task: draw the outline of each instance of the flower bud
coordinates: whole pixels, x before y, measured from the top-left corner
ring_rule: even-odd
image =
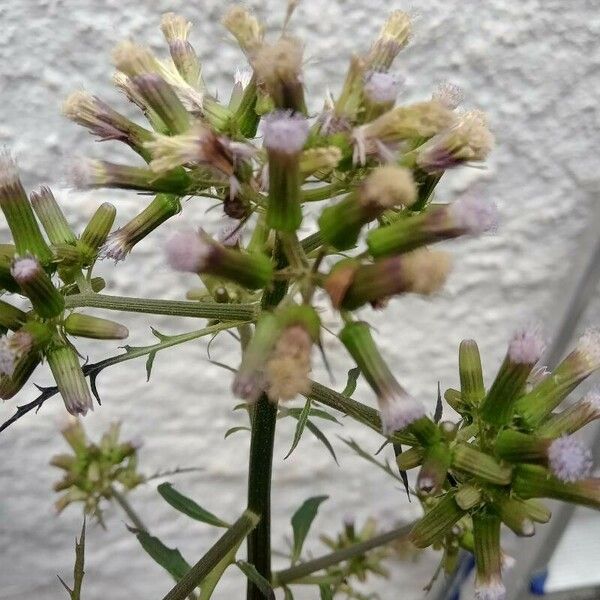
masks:
[[[222,20],[223,24],[227,29],[236,39],[241,49],[247,56],[252,57],[262,44],[264,35],[263,27],[254,16],[241,6],[232,6],[225,14]]]
[[[62,211],[50,189],[46,186],[42,186],[39,192],[32,192],[30,196],[31,204],[45,231],[51,243],[55,245],[62,244],[75,244],[76,238],[68,224],[66,219]]]
[[[27,317],[25,312],[2,300],[0,300],[0,327],[14,331],[18,330],[25,321]]]
[[[13,262],[11,269],[11,274],[21,289],[22,293],[28,297],[31,302],[36,313],[43,318],[51,318],[57,316],[64,308],[64,298],[54,286],[49,276],[44,270],[37,259],[32,257],[26,257],[22,258],[16,258]]]
[[[561,403],[571,392],[580,383],[600,367],[600,333],[596,330],[589,330],[581,336],[575,349],[552,371],[551,375],[544,379],[529,392],[520,398],[514,406],[517,413],[529,427],[535,427]]]
[[[232,390],[236,397],[252,402],[256,401],[266,386],[265,368],[267,359],[275,345],[280,331],[280,323],[272,313],[263,313],[257,322],[254,334],[244,351],[242,362],[234,379]]]
[[[253,66],[259,80],[265,87],[278,109],[300,112],[305,112],[304,94],[301,73],[303,48],[297,39],[289,37],[282,37],[273,44],[263,43],[255,52],[252,61]]]
[[[444,398],[448,405],[455,411],[460,414],[470,409],[469,405],[464,402],[463,403],[461,391],[451,388],[444,391]]]
[[[478,346],[474,340],[463,340],[459,347],[459,371],[461,386],[461,401],[465,402],[470,406],[475,406],[483,399],[485,392],[481,362]]]
[[[440,493],[445,482],[447,474],[450,464],[451,454],[447,445],[443,443],[436,443],[426,449],[422,466],[417,479],[417,490],[419,494],[432,496]]]
[[[144,158],[148,158],[148,154],[142,145],[152,138],[152,132],[138,125],[113,109],[107,104],[95,96],[82,91],[77,91],[70,95],[63,106],[63,113],[69,119],[86,128],[101,140],[118,140],[124,142]]]
[[[47,351],[46,356],[49,365],[68,412],[73,415],[85,415],[89,410],[93,410],[93,400],[79,362],[78,357],[72,346],[56,343]]]
[[[412,205],[416,199],[416,188],[410,171],[402,167],[389,165],[375,168],[356,190],[335,205],[325,208],[320,217],[318,222],[323,239],[336,248],[342,250],[352,248],[356,243],[363,226],[379,217],[384,211],[399,205],[404,207]]]
[[[533,521],[541,523],[546,523],[550,520],[551,516],[551,512],[544,503],[539,500],[531,498],[533,499],[520,500],[526,510],[528,515]]]
[[[448,129],[436,135],[417,150],[417,165],[424,171],[431,174],[439,173],[466,163],[484,162],[494,146],[494,138],[488,128],[486,116],[479,111],[470,111],[461,115],[457,123]]]
[[[487,422],[497,426],[505,425],[512,418],[515,404],[517,400],[524,392],[526,382],[532,370],[543,354],[545,347],[544,339],[536,328],[529,327],[520,330],[515,333],[509,345],[508,351],[497,375],[480,407],[480,416]]]
[[[136,167],[87,158],[80,161],[73,166],[71,177],[75,186],[81,189],[112,188],[138,190],[143,192],[170,193],[184,196],[194,190],[193,180],[184,169],[175,167],[159,174],[147,167]]]
[[[476,235],[495,228],[497,221],[497,211],[495,205],[489,202],[473,198],[464,197],[451,204],[431,206],[419,214],[401,217],[390,225],[373,230],[367,237],[367,244],[372,257],[379,257],[402,253],[430,244],[458,237],[462,235]]]
[[[458,506],[452,493],[446,493],[441,498],[413,527],[407,538],[418,548],[425,548],[439,540],[450,531],[455,524],[463,517],[468,514]]]
[[[269,195],[267,211],[267,225],[274,229],[282,231],[296,231],[302,222],[301,197],[301,188],[302,178],[300,168],[300,156],[308,135],[309,127],[308,121],[300,115],[292,115],[282,112],[276,112],[269,115],[264,122],[264,145],[267,149],[269,178]]]
[[[502,554],[500,546],[500,528],[501,522],[498,516],[488,511],[480,511],[473,514],[474,556],[476,565],[475,600],[505,600],[505,588],[502,582]]]
[[[189,42],[188,37],[192,24],[183,17],[172,13],[165,13],[161,20],[161,29],[168,44],[171,57],[176,68],[183,79],[191,86],[197,88],[200,84],[201,65],[198,56]]]
[[[535,528],[528,509],[524,501],[512,497],[504,493],[500,493],[494,499],[494,504],[503,523],[517,535],[523,537],[532,537],[535,533]]]
[[[84,314],[73,313],[64,321],[63,325],[66,333],[71,335],[95,339],[125,339],[129,334],[128,329],[124,326],[116,322],[106,319]]]
[[[30,254],[36,257],[44,264],[48,263],[52,258],[51,252],[43,237],[26,194],[19,177],[16,164],[7,151],[1,151],[0,156],[0,205],[12,234],[17,254],[22,255]]]
[[[462,484],[457,490],[455,496],[455,501],[460,508],[464,510],[469,510],[479,504],[482,499],[482,494],[480,489],[470,484]]]
[[[345,325],[339,335],[340,339],[354,360],[376,395],[381,417],[384,435],[389,435],[396,431],[404,429],[416,422],[425,418],[425,407],[418,401],[405,391],[392,374],[379,352],[371,335],[369,325],[363,322],[353,322]]]
[[[167,194],[158,194],[146,208],[125,225],[109,235],[106,241],[100,250],[100,255],[105,258],[109,258],[117,261],[124,260],[134,246],[167,220],[181,211],[181,205],[178,196]]]
[[[590,392],[579,401],[573,404],[566,409],[558,413],[551,414],[539,427],[536,432],[540,437],[554,438],[564,434],[570,434],[577,431],[586,425],[600,418],[600,393],[597,389]]]
[[[50,340],[51,334],[47,326],[38,322],[30,322],[14,333],[0,338],[0,398],[6,400],[12,398],[25,384],[41,360],[41,352]]]
[[[466,443],[459,443],[453,448],[451,464],[453,468],[471,475],[481,481],[501,485],[507,485],[511,480],[512,469],[508,466],[504,466],[499,463],[491,456]]]
[[[300,157],[300,171],[303,179],[313,175],[320,179],[322,177],[330,173],[338,164],[342,158],[342,151],[336,146],[326,146],[322,147],[310,148],[303,151]]]
[[[423,448],[416,446],[403,451],[402,453],[396,454],[396,462],[399,470],[406,471],[421,465],[424,459],[425,451]]]
[[[515,467],[515,476],[512,483],[512,490],[523,499],[538,498],[549,498],[593,508],[600,509],[600,479],[593,478],[580,480],[573,482],[565,482],[554,476],[543,466],[522,464]]]
[[[374,71],[367,76],[363,89],[363,94],[364,112],[363,121],[371,121],[392,108],[395,102],[399,89],[399,83],[397,78],[386,73]]]
[[[85,254],[85,258],[88,263],[93,262],[96,258],[99,249],[105,242],[113,225],[116,214],[116,209],[111,203],[103,203],[96,211],[85,228],[79,240],[82,250]]]
[[[179,271],[197,273],[205,273],[231,280],[250,289],[259,289],[264,287],[271,281],[273,274],[273,267],[271,262],[266,256],[257,253],[253,254],[227,248],[209,237],[206,233],[188,230],[176,233],[167,244],[167,258],[172,268]]]
[[[386,72],[388,71],[397,55],[408,43],[411,35],[411,23],[409,15],[405,12],[398,10],[392,12],[383,26],[376,40],[373,44],[365,60],[370,70]]]
[[[392,257],[376,261],[372,264],[360,265],[355,271],[351,282],[339,304],[334,305],[349,310],[354,310],[367,303],[380,302],[394,295],[404,293],[415,293],[425,295],[430,295],[438,291],[445,282],[450,266],[450,259],[448,254],[444,252],[430,251],[422,249],[404,255]],[[328,284],[329,278],[325,283],[325,288],[329,291]]]
[[[430,101],[396,107],[384,113],[376,119],[355,129],[353,135],[355,146],[354,162],[364,165],[366,161],[366,156],[380,150],[380,144],[399,142],[405,140],[429,138],[452,125],[455,119],[451,111],[436,101]]]

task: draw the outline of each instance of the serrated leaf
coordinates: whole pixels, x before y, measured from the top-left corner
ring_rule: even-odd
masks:
[[[320,600],[333,600],[333,594],[332,590],[330,586],[325,584],[321,584],[320,586],[319,584],[320,596]]]
[[[291,519],[293,534],[293,539],[291,559],[293,565],[300,557],[302,548],[311,526],[317,514],[319,507],[329,496],[315,496],[307,499],[294,514]]]
[[[178,581],[189,571],[190,567],[177,548],[170,548],[164,544],[156,537],[151,535],[145,531],[132,528],[128,529],[135,534],[143,548],[151,558],[168,572],[174,579]]]
[[[275,600],[275,595],[273,589],[270,584],[257,570],[254,565],[238,559],[235,564],[244,574],[250,581],[252,581],[265,598],[269,600]]]
[[[440,382],[438,380],[437,391],[437,398],[436,407],[433,419],[435,423],[439,423],[443,415],[443,406],[440,386]]]
[[[146,368],[147,382],[150,380],[152,368],[156,354],[156,352],[151,352],[148,356],[146,362]]]
[[[84,519],[79,539],[80,540],[75,539],[75,560],[73,572],[74,580],[73,588],[71,589],[61,577],[57,575],[58,579],[70,596],[71,600],[81,600],[81,592],[84,575],[85,549],[86,520]]]
[[[376,459],[370,454],[361,448],[354,440],[350,439],[346,439],[340,436],[340,439],[360,456],[378,467],[384,471],[398,481],[403,483],[402,478],[393,471],[391,467],[387,461],[381,462]]]
[[[307,398],[304,408],[299,416],[291,448],[290,449],[284,458],[284,460],[290,456],[297,446],[300,440],[307,422],[310,411],[311,405],[311,400]]]
[[[228,429],[224,435],[224,439],[226,439],[231,435],[232,435],[237,432],[242,431],[251,431],[250,427],[244,426],[238,426]]]
[[[306,424],[307,429],[325,446],[333,458],[335,462],[339,465],[335,452],[331,444],[325,435],[313,422],[309,420]]]
[[[164,500],[174,508],[192,519],[218,527],[228,528],[230,525],[212,513],[201,507],[195,502],[174,489],[170,483],[166,482],[159,485],[157,489]]]
[[[347,382],[345,387],[341,394],[347,397],[349,397],[355,392],[358,378],[360,374],[360,369],[357,367],[349,370],[347,376]]]

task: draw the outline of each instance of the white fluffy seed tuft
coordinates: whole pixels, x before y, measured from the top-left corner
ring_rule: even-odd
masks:
[[[432,95],[432,100],[438,101],[447,108],[453,110],[457,108],[464,100],[464,92],[458,85],[448,82],[443,82],[438,85]]]
[[[12,185],[17,182],[19,178],[18,173],[18,168],[16,162],[8,150],[5,148],[0,151],[0,187],[7,185]]]
[[[563,436],[553,441],[548,448],[548,459],[550,468],[556,477],[562,481],[567,482],[574,482],[589,476],[593,464],[590,450],[572,436]]]
[[[36,276],[40,269],[39,263],[35,258],[27,257],[14,259],[11,269],[11,274],[17,282],[26,281]]]
[[[297,114],[293,114],[283,111],[276,111],[265,118],[263,126],[264,146],[268,149],[273,151],[291,155],[299,153],[302,149],[308,136],[309,128],[308,120],[302,116]]]
[[[592,369],[600,367],[600,330],[594,328],[586,331],[580,338],[577,345],[577,349],[585,358],[590,364]]]
[[[515,332],[509,344],[508,355],[511,361],[518,364],[528,364],[533,365],[539,361],[545,349],[546,345],[545,340],[538,327],[533,326],[522,328]]]
[[[175,270],[185,272],[199,273],[204,270],[209,259],[212,250],[211,244],[201,237],[200,233],[190,230],[176,232],[166,244],[166,252],[169,265]]]
[[[595,388],[589,392],[584,396],[583,401],[589,405],[591,409],[600,414],[600,388]]]
[[[476,584],[475,593],[475,600],[504,600],[506,597],[506,590],[504,584],[500,581],[495,581],[484,584]]]

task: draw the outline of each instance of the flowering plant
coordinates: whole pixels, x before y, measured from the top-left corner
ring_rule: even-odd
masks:
[[[178,15],[166,14],[161,25],[171,57],[162,61],[145,47],[128,41],[114,49],[115,84],[147,119],[143,127],[92,95],[77,91],[66,100],[64,114],[102,140],[120,140],[141,158],[135,166],[88,159],[75,167],[73,180],[81,188],[126,188],[154,196],[144,210],[114,232],[115,206],[102,204],[80,235],[76,235],[48,187],[27,196],[12,158],[6,153],[0,157],[0,204],[14,239],[0,248],[0,276],[4,291],[29,299],[26,310],[0,299],[0,398],[10,399],[22,389],[40,363],[46,361],[57,383],[16,413],[3,428],[60,392],[70,415],[81,417],[93,409],[97,374],[114,364],[146,356],[148,375],[157,352],[222,331],[237,332],[242,351],[240,364],[232,378],[232,392],[248,411],[251,433],[247,507],[233,524],[214,516],[167,484],[159,486],[160,495],[184,514],[226,530],[216,544],[193,566],[150,534],[126,499],[126,493],[148,479],[137,473],[136,445],[120,442],[114,426],[97,445],[88,441],[78,421],[63,432],[75,454],[55,457],[52,464],[64,470],[58,509],[82,501],[85,511],[101,519],[101,502],[115,500],[124,508],[144,549],[177,580],[165,599],[209,598],[225,569],[234,562],[248,576],[247,600],[271,596],[278,586],[292,599],[294,583],[316,583],[323,599],[338,593],[361,598],[348,581],[383,573],[384,545],[403,537],[420,549],[432,545],[442,550],[442,565],[448,574],[455,568],[461,547],[475,554],[477,598],[495,600],[504,597],[502,574],[509,560],[500,547],[501,524],[522,536],[534,535],[534,523],[546,523],[551,516],[541,497],[600,508],[600,480],[590,478],[591,454],[571,435],[600,415],[598,394],[591,394],[563,410],[556,410],[578,384],[600,367],[599,333],[587,331],[575,348],[551,373],[538,366],[545,347],[538,329],[530,327],[514,333],[502,365],[486,389],[477,344],[468,339],[459,346],[460,389],[447,389],[443,397],[459,416],[457,422],[443,421],[403,387],[382,357],[369,324],[356,316],[366,304],[383,311],[388,301],[408,293],[430,296],[443,286],[451,266],[449,254],[429,247],[438,242],[494,229],[496,208],[487,201],[465,196],[445,205],[435,201],[434,192],[446,170],[485,162],[494,142],[485,117],[479,110],[462,111],[460,90],[447,84],[436,89],[429,100],[407,105],[396,104],[401,82],[390,72],[395,58],[410,39],[410,18],[400,10],[392,13],[369,49],[353,56],[338,97],[328,96],[316,118],[308,112],[302,75],[303,43],[288,33],[288,21],[297,2],[290,2],[283,32],[267,41],[262,23],[239,6],[226,12],[223,22],[249,60],[250,72],[238,73],[228,102],[221,102],[206,89],[199,58],[187,38],[191,24]],[[309,498],[292,518],[294,539],[289,569],[271,572],[270,495],[273,441],[279,416],[298,420],[292,451],[307,428],[334,454],[332,445],[310,418],[336,419],[329,408],[380,432],[393,451],[401,479],[422,504],[424,516],[412,525],[378,534],[370,522],[358,532],[349,522],[338,539],[324,538],[332,552],[316,560],[301,560],[302,545],[323,497]],[[185,197],[216,199],[224,214],[224,230],[215,238],[204,231],[182,230],[166,244],[167,263],[205,286],[182,301],[122,297],[102,293],[106,283],[93,272],[99,259],[125,260],[136,244],[182,210]],[[145,347],[125,347],[125,353],[82,366],[75,338],[124,339],[129,334],[125,325],[81,312],[84,307],[208,319],[206,328],[169,337],[154,330],[159,342]],[[342,394],[310,379],[311,361],[326,331],[321,318],[327,309],[335,322],[335,334],[357,366]],[[359,372],[373,390],[378,410],[350,398]],[[73,596],[80,597],[83,554],[79,544]],[[237,549],[247,537],[247,561],[236,560]],[[284,404],[300,395],[307,400],[300,410]],[[316,225],[309,219],[307,207],[319,207]],[[420,468],[411,490],[406,471]]]

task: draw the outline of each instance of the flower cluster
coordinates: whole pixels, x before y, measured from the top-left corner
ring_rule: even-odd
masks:
[[[82,503],[86,513],[92,515],[102,522],[102,510],[100,505],[103,500],[109,500],[119,493],[115,486],[128,491],[133,489],[144,482],[144,477],[137,472],[137,444],[119,441],[120,423],[112,424],[97,444],[89,441],[80,421],[73,419],[62,431],[62,435],[72,450],[72,454],[58,454],[53,457],[50,464],[64,471],[63,477],[54,486],[55,491],[63,492],[56,502],[55,507],[59,513],[72,503]]]
[[[420,467],[416,491],[425,509],[425,515],[414,527],[409,537],[419,548],[433,545],[444,548],[444,565],[449,572],[454,567],[458,549],[463,548],[474,553],[477,566],[477,599],[496,600],[504,597],[502,574],[507,559],[500,548],[501,523],[520,536],[533,536],[536,523],[546,523],[551,517],[550,511],[539,498],[550,498],[600,509],[600,479],[590,477],[592,465],[591,453],[574,434],[585,425],[600,417],[597,392],[591,392],[564,410],[556,411],[569,393],[600,366],[600,332],[590,331],[582,336],[574,350],[551,372],[535,368],[544,351],[544,340],[537,329],[529,327],[516,332],[509,344],[505,358],[489,389],[485,388],[478,347],[473,340],[462,341],[459,352],[460,390],[448,389],[445,393],[446,402],[461,416],[458,423],[442,422],[429,432],[428,438],[419,437],[396,459],[401,470]]]

